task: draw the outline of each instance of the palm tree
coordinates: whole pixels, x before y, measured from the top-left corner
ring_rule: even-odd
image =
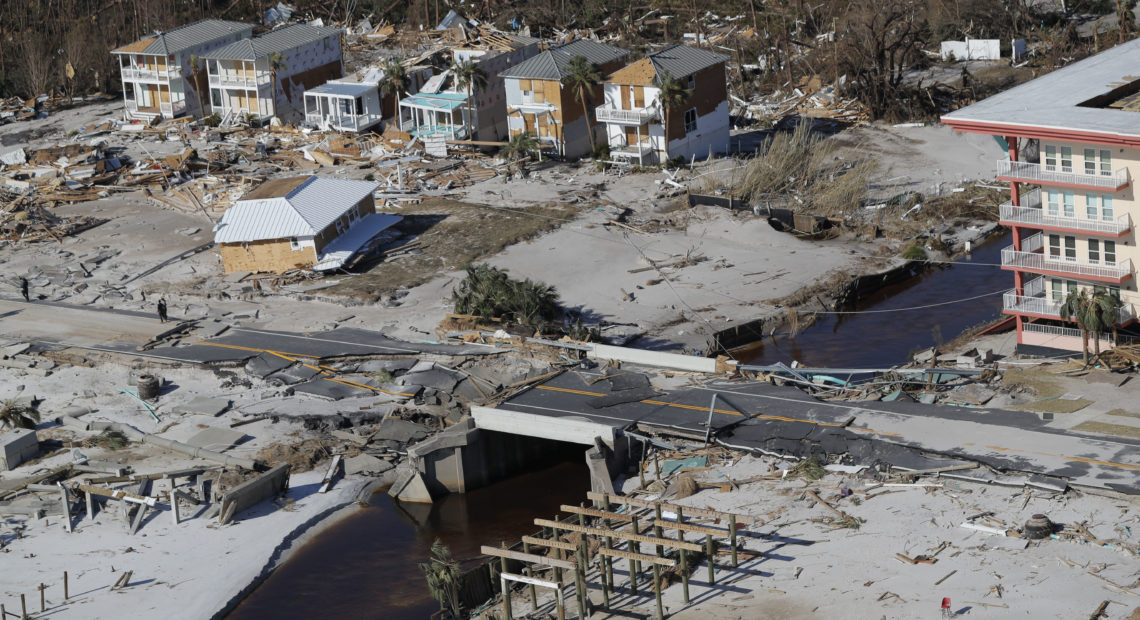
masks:
[[[475,139],[475,131],[473,125],[472,100],[475,91],[486,88],[488,81],[488,75],[485,69],[471,60],[459,61],[458,59],[451,69],[454,73],[456,80],[456,87],[467,90],[467,115],[468,135],[469,139]]]
[[[406,91],[410,84],[410,78],[401,58],[397,57],[393,57],[386,61],[383,65],[384,76],[379,85],[380,92],[384,95],[393,95],[395,99],[395,106],[398,107],[402,92]],[[394,116],[396,111],[394,108]]]
[[[512,136],[507,144],[500,150],[500,154],[504,156],[508,161],[517,160],[518,168],[520,172],[525,170],[525,158],[538,151],[539,145],[537,138],[529,132],[522,132]]]
[[[4,401],[0,408],[0,428],[4,428],[8,427],[13,428],[34,429],[40,420],[40,414],[35,408],[21,404],[16,399]]]
[[[1100,333],[1115,325],[1117,315],[1121,302],[1116,296],[1103,291],[1097,291],[1091,294],[1087,288],[1066,296],[1060,310],[1060,317],[1064,320],[1072,320],[1076,322],[1082,336],[1083,364],[1088,365],[1089,341],[1090,332],[1094,335],[1096,356],[1100,354]]]
[[[199,76],[201,69],[201,60],[197,55],[192,54],[189,59],[190,78],[192,83],[195,94],[198,107],[198,112],[199,116],[205,116],[202,102],[201,89],[199,81]]]
[[[279,52],[271,52],[268,56],[268,60],[270,72],[272,92],[273,112],[276,117],[277,113],[276,104],[277,102],[277,75],[279,70],[287,70],[287,66],[285,62],[285,56]]]
[[[452,558],[449,548],[437,538],[432,545],[428,562],[420,563],[419,567],[424,572],[431,594],[440,604],[442,609],[449,611],[452,617],[460,617],[459,583],[462,573],[459,563]]]
[[[664,149],[668,155],[669,130],[671,115],[671,110],[684,104],[690,97],[692,93],[681,81],[673,77],[669,71],[665,70],[662,74],[657,75],[654,79],[653,84],[658,90],[657,102],[663,111],[665,125],[664,132]]]
[[[585,56],[579,55],[570,59],[567,65],[567,73],[562,79],[562,83],[575,89],[578,100],[581,104],[586,117],[589,141],[592,153],[596,148],[595,139],[593,129],[593,121],[590,114],[589,103],[589,98],[593,91],[600,82],[602,78],[601,72],[596,65],[590,63]]]

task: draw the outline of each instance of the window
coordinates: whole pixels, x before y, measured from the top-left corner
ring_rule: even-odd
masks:
[[[1072,147],[1060,147],[1060,164],[1062,172],[1073,172]]]
[[[1114,220],[1113,196],[1108,195],[1101,195],[1101,220],[1110,221]]]
[[[294,237],[289,239],[290,247],[290,251],[298,251],[302,249],[302,247],[297,238]]]
[[[1100,150],[1100,160],[1099,164],[1100,168],[1100,174],[1103,176],[1112,176],[1111,150]]]
[[[1070,191],[1062,191],[1063,203],[1063,213],[1065,217],[1071,218],[1076,216],[1075,215],[1074,192]]]
[[[684,113],[684,129],[686,133],[696,132],[697,126],[697,112],[695,108],[691,108]]]
[[[1051,291],[1051,298],[1054,303],[1062,303],[1064,299],[1063,281],[1058,279],[1050,279]]]
[[[1086,194],[1086,215],[1087,219],[1094,220],[1099,219],[1098,198],[1098,194]]]
[[[355,97],[355,115],[363,115],[363,102],[362,97]]]
[[[1045,170],[1050,171],[1055,171],[1057,168],[1057,147],[1052,145],[1046,145],[1045,150]]]
[[[338,236],[344,233],[345,227],[343,219],[339,218],[335,221],[335,225]]]
[[[1060,235],[1054,234],[1050,234],[1048,237],[1048,257],[1053,260],[1059,260],[1061,256],[1061,239]]]
[[[1116,265],[1116,260],[1115,241],[1106,241],[1103,242],[1104,256],[1104,261],[1106,265]]]
[[[211,89],[211,105],[216,108],[220,108],[223,106],[222,99],[222,93],[220,89]]]
[[[1046,192],[1047,198],[1047,211],[1050,216],[1055,216],[1059,214],[1060,206],[1060,191],[1051,189]]]
[[[1065,236],[1064,240],[1065,242],[1065,260],[1071,262],[1075,262],[1077,257],[1076,250],[1076,238],[1073,236]]]
[[[1085,174],[1093,175],[1097,174],[1096,150],[1091,148],[1085,148],[1083,156],[1084,164],[1084,170]]]
[[[1090,239],[1088,242],[1088,262],[1092,264],[1099,264],[1100,258],[1100,245],[1098,239]]]
[[[695,75],[690,74],[687,79],[687,89],[691,91],[695,90]]]

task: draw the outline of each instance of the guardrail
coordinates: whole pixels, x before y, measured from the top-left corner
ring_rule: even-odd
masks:
[[[1128,169],[1118,169],[1110,175],[1092,174],[1046,170],[1043,164],[1005,160],[997,160],[997,176],[1022,182],[1065,185],[1101,189],[1118,190],[1129,185]]]

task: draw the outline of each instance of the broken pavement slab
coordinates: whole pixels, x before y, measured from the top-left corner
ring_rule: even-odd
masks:
[[[204,396],[197,396],[172,408],[174,412],[183,414],[202,415],[217,417],[230,408],[232,401],[225,398],[212,398]]]
[[[215,452],[222,452],[231,448],[238,443],[246,436],[244,432],[223,428],[211,427],[202,430],[188,439],[185,443],[195,447],[201,448]]]
[[[369,454],[365,453],[345,459],[344,464],[346,474],[380,475],[394,468],[394,464]]]

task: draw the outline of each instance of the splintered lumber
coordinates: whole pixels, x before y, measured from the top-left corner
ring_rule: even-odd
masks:
[[[579,548],[576,544],[559,540],[538,538],[529,536],[523,536],[521,540],[525,543],[543,547],[554,548],[573,552]]]
[[[58,476],[69,474],[73,470],[72,465],[66,465],[46,473],[35,476],[24,481],[14,488],[6,492],[0,493],[0,499],[5,499],[20,492],[29,485],[41,483]]]
[[[483,545],[480,550],[480,554],[491,556],[544,565],[571,570],[576,568],[575,561],[561,560],[549,557],[493,547]]]
[[[660,506],[662,510],[667,510],[675,512],[679,509],[688,517],[697,517],[719,519],[727,519],[732,513],[725,512],[641,499],[625,496],[608,495],[591,491],[587,493],[587,498],[592,501],[616,503],[637,508],[653,508]],[[736,520],[741,523],[752,523],[756,521],[756,517],[740,514],[735,514]]]
[[[833,507],[827,502],[820,498],[816,492],[812,490],[807,490],[806,494],[819,504],[827,509],[841,519],[848,519],[849,515]]]
[[[122,476],[114,476],[98,478],[93,478],[86,481],[91,484],[107,484],[138,481],[143,480],[157,480],[169,478],[178,478],[189,477],[202,474],[206,472],[207,468],[196,468],[192,469],[177,470],[166,472],[161,472],[142,474],[130,474]]]
[[[560,511],[575,514],[581,514],[587,516],[628,521],[632,521],[635,517],[631,514],[619,513],[615,513],[607,511],[570,505],[560,505]]]
[[[927,469],[908,471],[902,471],[898,472],[899,476],[905,477],[934,474],[975,469],[981,466],[978,462],[973,463]]]
[[[629,552],[613,549],[603,547],[598,549],[598,553],[604,556],[617,558],[671,567],[676,566],[676,560],[638,553]]]
[[[577,532],[593,536],[604,537],[608,536],[619,539],[663,546],[673,548],[699,552],[703,550],[702,546],[698,544],[685,542],[667,538],[636,534],[619,530],[610,530],[554,521],[545,519],[534,519],[535,524],[541,527],[550,527],[568,531]]]
[[[69,486],[72,490],[85,492],[100,496],[112,498],[145,505],[152,508],[156,506],[157,502],[156,498],[139,495],[120,490],[114,490],[87,484],[73,483]]]

